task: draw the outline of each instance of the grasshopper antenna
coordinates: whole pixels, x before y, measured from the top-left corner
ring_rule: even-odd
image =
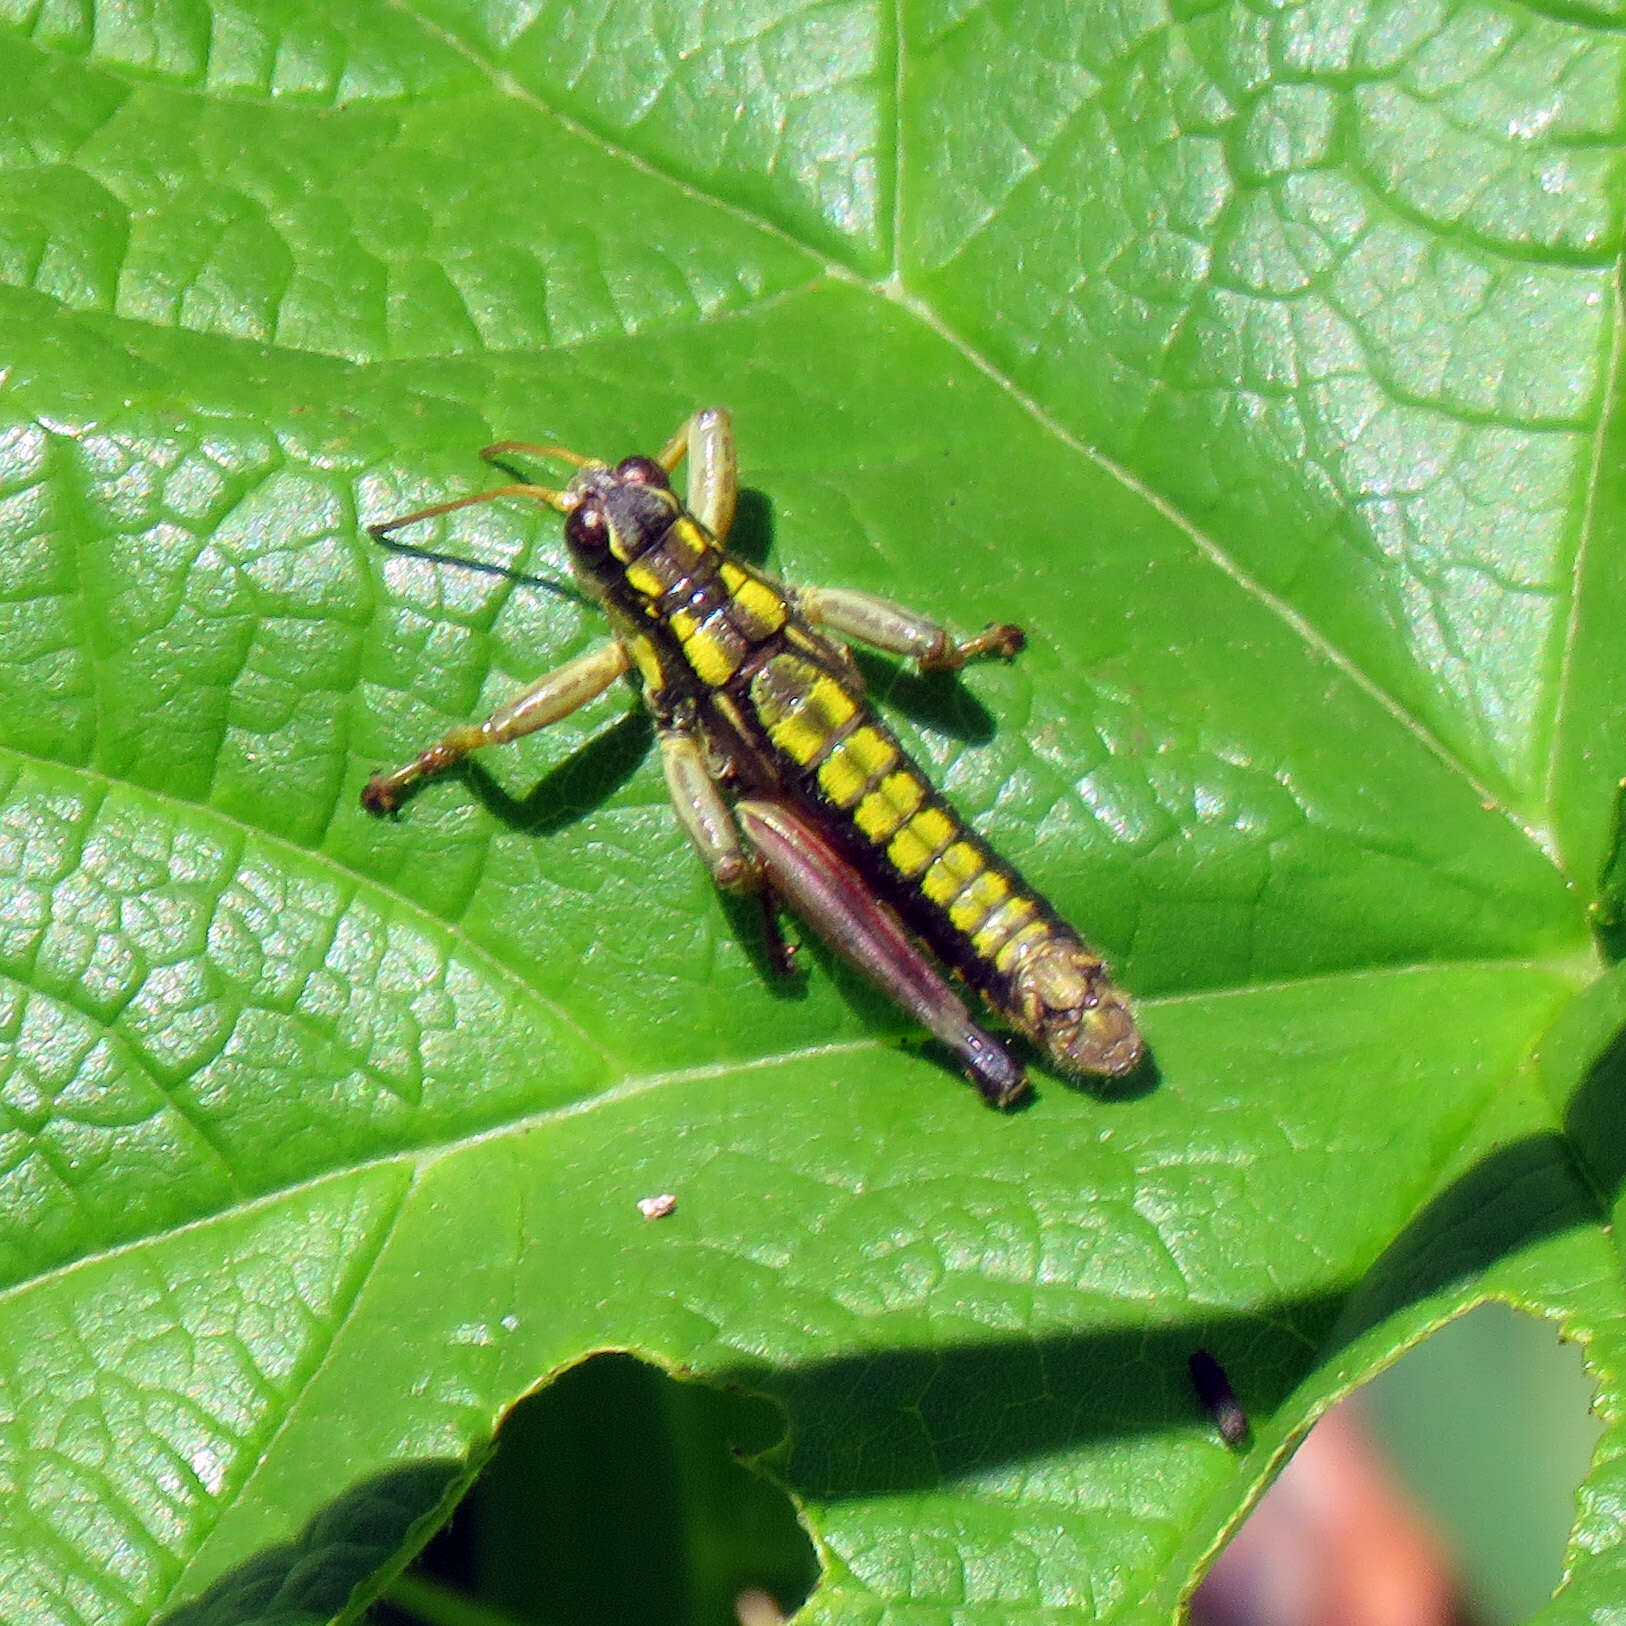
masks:
[[[392,533],[405,527],[467,507],[479,505],[504,497],[527,497],[538,500],[560,513],[568,513],[575,504],[571,494],[528,483],[515,483],[436,504],[384,522],[367,525],[368,534],[383,547],[405,555],[485,573],[548,592],[589,607],[593,600],[577,588],[554,579],[525,574],[511,567],[455,555],[398,540]]]
[[[434,563],[448,565],[501,578],[517,585],[547,592],[586,607],[594,607],[594,601],[578,588],[567,582],[524,572],[503,564],[451,554],[408,542],[387,534],[380,534],[380,527],[368,527],[369,533],[378,544],[389,551]]]

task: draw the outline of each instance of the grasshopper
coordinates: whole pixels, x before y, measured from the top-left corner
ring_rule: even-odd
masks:
[[[368,812],[391,814],[418,785],[478,749],[511,741],[559,720],[633,673],[655,725],[666,782],[681,825],[716,883],[727,890],[758,891],[777,942],[776,900],[782,900],[835,952],[944,1043],[991,1105],[1009,1107],[1028,1091],[1026,1072],[1006,1044],[980,1027],[932,957],[970,986],[1065,1075],[1120,1075],[1136,1067],[1143,1050],[1126,998],[1111,982],[1103,962],[1033,887],[951,808],[873,709],[846,639],[912,660],[922,673],[956,670],[978,655],[1014,656],[1025,643],[1020,628],[997,624],[966,640],[894,602],[848,589],[789,588],[725,550],[737,499],[737,457],[727,412],[698,410],[658,453],[610,464],[557,447],[503,441],[482,451],[487,460],[515,454],[560,460],[577,470],[563,490],[517,482],[438,504],[368,528],[380,542],[399,528],[504,496],[535,499],[564,515],[564,537],[576,579],[613,629],[608,641],[540,678],[479,723],[457,726],[403,767],[373,775],[360,798]],[[671,490],[672,476],[687,457],[686,500]]]

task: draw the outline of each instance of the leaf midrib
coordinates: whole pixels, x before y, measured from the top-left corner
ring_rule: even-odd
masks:
[[[5,754],[47,776],[68,774],[94,784],[104,797],[110,790],[144,803],[175,822],[205,820],[230,833],[237,862],[244,847],[255,843],[305,865],[313,863],[331,870],[336,889],[353,896],[357,891],[383,898],[404,918],[419,922],[426,938],[441,936],[479,970],[492,975],[517,998],[577,1035],[622,1076],[602,1087],[564,1103],[500,1121],[481,1129],[428,1138],[413,1145],[324,1169],[259,1193],[68,1261],[0,1290],[0,1300],[103,1259],[329,1181],[350,1178],[376,1168],[405,1163],[416,1169],[480,1143],[564,1121],[674,1085],[777,1068],[825,1055],[880,1054],[892,1048],[886,1039],[876,1037],[810,1045],[744,1059],[730,1058],[667,1071],[633,1071],[616,1053],[580,1028],[564,1007],[495,956],[458,923],[445,920],[391,887],[343,868],[331,856],[245,822],[230,813],[117,780],[95,768],[70,767],[5,746]],[[1475,959],[1422,962],[1404,966],[1375,966],[1221,989],[1200,990],[1139,1001],[1145,1011],[1315,987],[1484,970],[1511,975],[1552,975],[1580,989],[1595,973],[1590,954],[1542,959]],[[81,1013],[104,1026],[97,1013]],[[168,1099],[160,1080],[150,1082]]]

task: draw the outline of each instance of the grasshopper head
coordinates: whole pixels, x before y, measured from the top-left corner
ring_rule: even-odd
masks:
[[[612,468],[601,464],[584,466],[571,481],[562,501],[566,509],[565,539],[575,565],[590,577],[601,582],[616,576],[622,568],[662,536],[682,509],[671,489],[666,469],[652,459],[635,455]]]

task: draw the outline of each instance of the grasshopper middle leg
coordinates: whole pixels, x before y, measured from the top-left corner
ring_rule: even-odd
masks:
[[[990,654],[1011,658],[1025,646],[1023,630],[1011,624],[990,624],[981,634],[959,640],[946,627],[928,617],[887,599],[855,590],[832,588],[803,588],[795,594],[800,608],[810,621],[846,637],[856,639],[883,651],[914,660],[922,673],[959,670],[968,660]]]
[[[734,817],[706,764],[704,752],[693,732],[683,727],[667,727],[657,733],[662,765],[672,805],[686,834],[716,884],[730,891],[746,891],[756,884],[759,872],[745,851]]]
[[[781,930],[777,897],[758,858],[746,849],[734,815],[718,788],[701,745],[691,728],[670,725],[658,731],[663,770],[672,804],[683,828],[716,885],[731,893],[755,892],[761,904],[763,934],[769,960],[777,974],[787,978],[795,973],[794,951]]]

